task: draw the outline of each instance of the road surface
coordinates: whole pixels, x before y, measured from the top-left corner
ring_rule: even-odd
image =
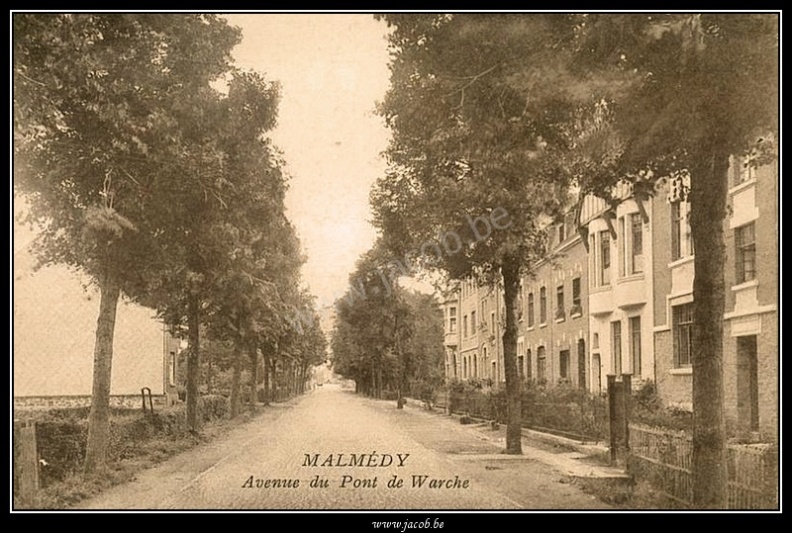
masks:
[[[79,509],[159,509],[364,510],[409,509],[446,510],[588,509],[608,507],[590,495],[586,494],[555,469],[528,456],[518,457],[501,454],[504,445],[485,431],[474,429],[442,414],[411,408],[397,410],[394,402],[369,400],[331,383],[287,403],[270,406],[249,423],[238,426],[218,438],[138,474],[135,481],[115,487],[79,504]]]

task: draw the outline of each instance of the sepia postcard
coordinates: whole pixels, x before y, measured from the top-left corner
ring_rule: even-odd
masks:
[[[283,512],[308,519],[340,514],[373,531],[439,530],[522,512],[741,511],[780,511],[779,120],[780,12],[314,12],[42,12],[12,11],[13,171],[12,339],[13,437],[12,512],[199,511]]]

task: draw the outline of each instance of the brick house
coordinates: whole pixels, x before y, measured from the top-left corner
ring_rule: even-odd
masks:
[[[480,285],[476,281],[468,279],[463,281],[442,300],[441,304],[444,314],[444,343],[446,355],[445,375],[447,379],[476,380],[486,384],[498,384],[504,381],[501,319],[504,313],[502,292],[488,285]]]
[[[576,230],[575,209],[567,213],[563,220],[549,225],[547,229],[548,254],[534,266],[522,280],[519,298],[517,351],[519,368],[522,378],[553,386],[563,383],[572,384],[584,388],[592,387],[592,380],[596,380],[597,373],[592,371],[587,348],[588,328],[588,290],[587,253],[581,236]]]
[[[732,434],[775,439],[778,426],[778,239],[778,175],[776,164],[754,167],[749,160],[750,156],[732,158],[729,176],[728,213],[724,228],[727,261],[724,267],[726,292],[723,338],[725,415]],[[655,261],[655,345],[658,392],[666,403],[690,409],[692,400],[692,375],[690,356],[692,347],[693,257],[694,251],[687,220],[688,202],[680,196],[678,183],[665,182],[663,192],[655,199],[654,244],[657,254]]]
[[[563,381],[582,386],[595,393],[604,391],[607,375],[631,374],[634,389],[651,380],[664,404],[688,410],[692,409],[692,319],[694,251],[688,219],[690,207],[683,194],[688,176],[659,180],[653,194],[635,195],[627,184],[616,190],[614,206],[592,196],[582,199],[576,216],[548,226],[548,254],[522,279],[519,298],[517,353],[521,377],[554,386]],[[724,316],[724,386],[726,419],[731,434],[752,439],[775,440],[778,429],[779,375],[778,282],[778,172],[776,164],[754,166],[750,155],[732,158],[729,176],[728,215],[724,224],[726,251],[726,308]],[[502,384],[502,292],[466,280],[445,304],[446,320],[447,377],[491,379]]]

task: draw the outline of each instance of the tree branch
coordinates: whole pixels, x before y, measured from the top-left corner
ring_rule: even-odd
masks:
[[[458,93],[462,92],[469,87],[474,83],[484,76],[495,70],[500,65],[496,64],[478,74],[462,79],[466,79],[470,80],[461,87],[454,91],[446,95],[446,97],[452,96]]]
[[[18,75],[27,80],[40,86],[45,87],[46,87],[46,84],[42,82],[36,80],[29,77],[20,71],[19,69],[15,69],[15,71]]]

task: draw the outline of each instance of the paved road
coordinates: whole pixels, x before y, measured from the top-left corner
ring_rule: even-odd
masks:
[[[516,457],[499,454],[504,445],[485,433],[462,425],[448,417],[415,409],[396,410],[395,403],[366,399],[331,384],[285,404],[270,406],[248,424],[239,426],[206,445],[202,445],[139,474],[135,481],[115,487],[79,505],[83,509],[252,509],[285,510],[297,509],[378,510],[384,509],[471,510],[520,509],[587,509],[607,507],[592,496],[583,493],[558,471],[530,457]]]

